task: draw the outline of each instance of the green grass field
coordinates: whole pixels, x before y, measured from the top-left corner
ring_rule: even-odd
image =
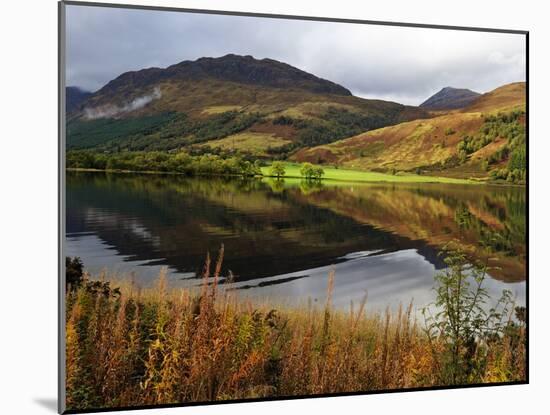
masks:
[[[399,173],[395,175],[373,172],[333,168],[323,166],[324,172],[323,180],[331,180],[347,182],[392,182],[415,183],[439,183],[462,184],[475,184],[479,182],[471,180],[432,176],[409,174]],[[285,174],[284,178],[302,178],[300,171],[301,165],[294,163],[285,163]],[[266,166],[261,168],[264,176],[270,177],[270,166]]]

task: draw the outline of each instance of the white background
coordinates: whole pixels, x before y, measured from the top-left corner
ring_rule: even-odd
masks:
[[[0,409],[2,413],[46,414],[55,412],[57,352],[57,108],[57,5],[55,0],[3,1],[1,13],[0,114],[0,259]],[[548,192],[550,145],[548,105],[550,72],[548,48],[550,26],[547,22],[548,12],[543,1],[461,0],[456,2],[413,0],[368,1],[364,0],[263,0],[237,0],[151,1],[141,0],[140,4],[303,15],[530,30],[531,35],[530,52],[530,243],[531,385],[519,386],[303,400],[158,410],[139,413],[234,414],[244,415],[262,413],[273,414],[301,412],[320,413],[356,412],[424,414],[507,413],[542,413],[548,401],[550,368],[548,359],[550,278],[544,265],[548,230]]]

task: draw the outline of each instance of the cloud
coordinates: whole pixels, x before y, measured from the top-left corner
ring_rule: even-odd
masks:
[[[341,84],[358,96],[387,99],[410,104],[418,104],[445,86],[470,88],[479,92],[486,92],[506,83],[525,80],[525,39],[523,35],[322,22],[301,21],[269,18],[242,17],[172,12],[106,8],[70,5],[67,9],[67,83],[95,91],[121,73],[146,67],[165,67],[184,60],[208,56],[214,57],[232,53],[280,60],[321,77]]]
[[[138,97],[126,104],[121,106],[111,105],[106,105],[98,107],[88,107],[84,109],[84,117],[87,119],[110,118],[124,113],[133,111],[142,108],[152,101],[161,98],[162,94],[160,88],[157,86],[151,94]]]

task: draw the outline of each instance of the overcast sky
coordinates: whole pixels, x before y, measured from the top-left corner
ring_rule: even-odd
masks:
[[[69,5],[67,9],[67,84],[94,91],[123,72],[151,67],[164,67],[186,60],[194,60],[201,57],[217,57],[232,53],[279,60],[321,77],[343,85],[355,95],[367,98],[376,98],[417,105],[445,86],[467,88],[483,93],[507,83],[525,80],[525,37],[520,35],[337,23],[196,14],[173,12],[120,9]]]

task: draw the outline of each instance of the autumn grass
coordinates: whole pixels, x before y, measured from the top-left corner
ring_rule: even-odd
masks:
[[[209,141],[202,145],[212,148],[219,148],[225,150],[233,150],[250,154],[257,156],[267,156],[267,151],[272,148],[278,148],[290,143],[291,141],[276,136],[272,133],[245,132],[236,134],[223,138]]]
[[[335,276],[330,273],[325,303],[319,307],[283,308],[275,309],[240,298],[238,294],[219,285],[222,253],[215,265],[206,260],[202,286],[197,289],[172,289],[168,287],[165,272],[161,272],[155,287],[143,289],[131,282],[120,283],[119,292],[98,283],[101,290],[91,290],[84,285],[67,293],[66,350],[66,385],[68,410],[224,400],[412,388],[445,385],[443,358],[446,348],[445,342],[428,335],[412,314],[412,307],[401,308],[397,313],[368,314],[366,297],[347,312],[336,311],[330,306]],[[471,379],[470,383],[524,381],[524,328],[518,328],[513,336],[498,337],[484,351],[484,370]]]

